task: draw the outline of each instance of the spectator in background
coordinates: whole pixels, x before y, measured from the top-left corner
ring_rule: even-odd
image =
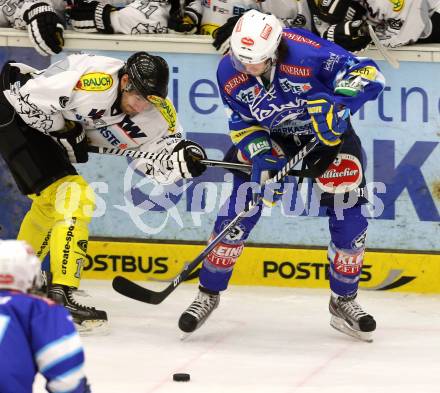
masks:
[[[28,293],[38,289],[40,274],[40,262],[29,245],[23,241],[11,240],[0,240],[0,392],[5,393],[31,393],[36,372],[40,372],[47,380],[46,389],[51,393],[67,392],[72,393],[90,393],[90,388],[84,373],[84,354],[82,344],[68,311],[63,307],[50,300]]]

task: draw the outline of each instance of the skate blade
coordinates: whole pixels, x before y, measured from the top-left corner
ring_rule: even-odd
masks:
[[[80,336],[101,335],[105,335],[109,334],[109,330],[108,321],[102,320],[88,320],[84,321],[80,324],[75,323],[75,325]]]
[[[337,316],[332,316],[330,321],[330,325],[335,329],[347,335],[359,340],[370,343],[373,342],[372,333],[373,332],[366,332],[358,331],[353,329],[341,318],[335,317]]]

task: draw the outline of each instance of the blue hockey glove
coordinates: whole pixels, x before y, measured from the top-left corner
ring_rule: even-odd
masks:
[[[286,157],[277,157],[268,152],[260,154],[253,157],[252,164],[251,181],[261,185],[261,192],[254,194],[254,202],[259,196],[263,196],[262,200],[265,205],[269,207],[273,207],[277,201],[281,199],[284,192],[284,183],[273,183],[265,187],[264,184],[267,180],[275,175],[278,171],[282,169],[287,162]]]
[[[341,141],[341,137],[348,128],[348,123],[347,119],[349,114],[349,110],[345,108],[338,108],[331,97],[324,93],[318,93],[308,97],[307,104],[307,109],[312,121],[313,129],[317,137],[322,144],[329,146],[337,146]]]

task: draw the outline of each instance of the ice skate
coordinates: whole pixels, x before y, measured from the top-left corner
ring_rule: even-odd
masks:
[[[78,331],[81,333],[100,332],[105,332],[107,329],[107,315],[105,311],[99,310],[93,307],[90,307],[79,304],[74,298],[73,294],[74,288],[62,285],[55,284],[48,290],[48,297],[58,303],[64,306],[71,314]]]
[[[339,296],[332,293],[329,305],[329,310],[332,316],[331,315],[330,325],[337,330],[352,337],[368,342],[373,342],[372,333],[376,328],[376,323],[373,317],[364,311],[361,307],[355,300],[357,295],[347,296]]]
[[[179,328],[186,333],[192,333],[202,325],[208,318],[214,309],[218,306],[220,299],[220,295],[218,292],[210,291],[202,287],[199,287],[199,292],[196,298],[181,316],[179,320]]]

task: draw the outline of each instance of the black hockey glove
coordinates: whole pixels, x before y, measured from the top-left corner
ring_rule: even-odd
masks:
[[[366,14],[367,10],[360,4],[351,0],[318,0],[317,5],[318,17],[324,21],[331,24],[336,24],[345,21],[361,19]]]
[[[226,54],[229,50],[229,39],[231,35],[235,25],[241,16],[233,16],[228,19],[227,22],[218,28],[213,32],[213,39],[214,37],[213,45],[217,51],[221,54]]]
[[[64,44],[63,34],[64,28],[62,22],[55,12],[52,6],[46,3],[40,2],[34,4],[24,13],[23,18],[26,23],[30,39],[33,43],[37,52],[44,56],[53,55],[61,52]]]
[[[97,32],[107,34],[113,34],[114,32],[113,28],[111,25],[110,16],[111,12],[115,11],[118,9],[109,4],[105,4],[98,1],[93,1],[89,2],[82,0],[76,2],[70,10],[70,20],[73,29],[80,32],[89,33],[95,33]]]
[[[354,52],[362,50],[372,41],[368,31],[368,26],[366,21],[358,20],[354,21],[344,22],[335,25],[331,25],[324,33],[322,37],[328,40],[334,42],[349,51]]]
[[[183,15],[179,12],[170,12],[170,15],[168,23],[168,28],[172,30],[177,33],[188,34],[193,34],[197,33],[200,27],[201,19],[201,14],[191,8],[187,7],[184,10]]]
[[[64,129],[59,131],[53,132],[51,134],[65,151],[71,163],[84,163],[88,161],[88,152],[87,150],[88,144],[85,131],[80,123],[68,120],[66,120]]]
[[[191,178],[201,176],[206,169],[206,166],[199,161],[202,159],[206,159],[207,157],[206,153],[200,145],[192,141],[187,140],[183,140],[174,147],[171,157],[172,157],[174,171],[178,172],[182,178]]]

